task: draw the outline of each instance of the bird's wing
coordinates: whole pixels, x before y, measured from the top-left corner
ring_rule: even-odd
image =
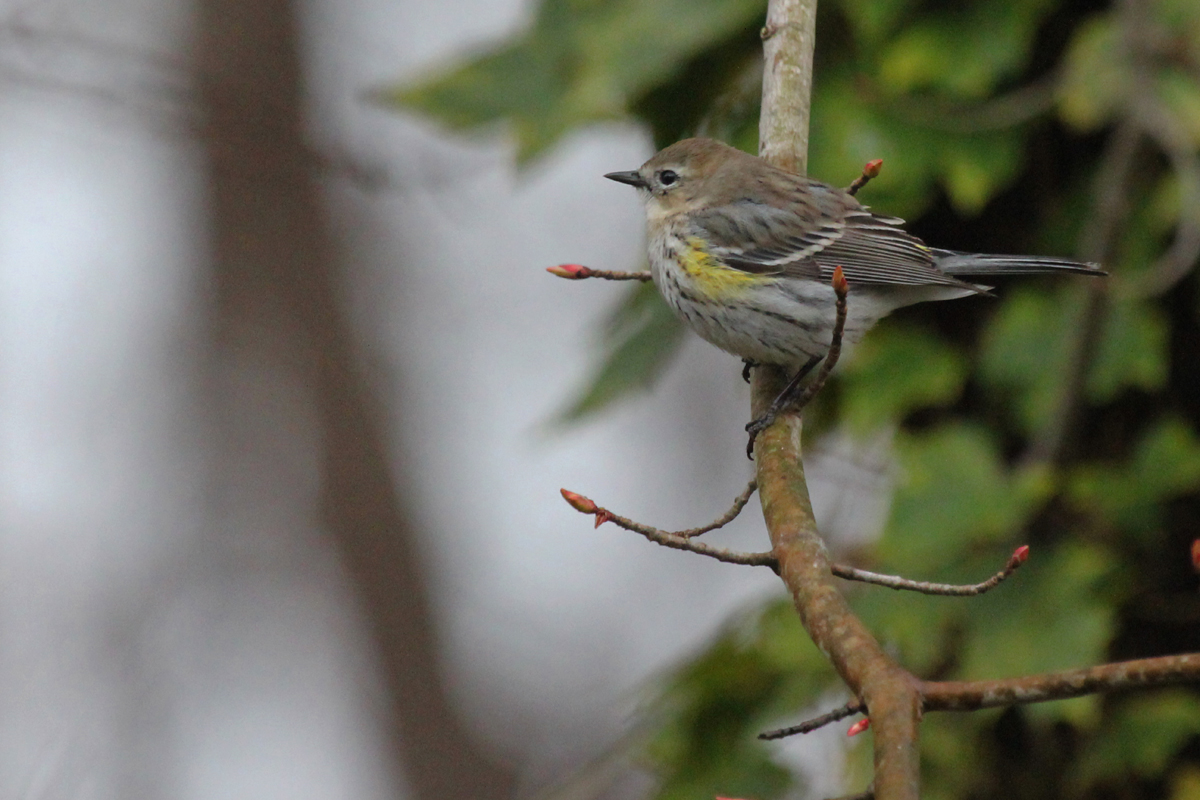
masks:
[[[813,203],[795,203],[782,206],[743,199],[706,210],[692,212],[690,218],[700,238],[709,243],[712,254],[732,268],[757,274],[770,274],[829,281],[835,267],[841,266],[850,283],[885,285],[946,285],[966,288],[972,286],[942,272],[935,266],[932,252],[920,240],[897,227],[903,220],[875,215],[843,193],[844,200],[835,197],[832,187],[823,187],[822,208]],[[831,204],[831,196],[841,202]]]

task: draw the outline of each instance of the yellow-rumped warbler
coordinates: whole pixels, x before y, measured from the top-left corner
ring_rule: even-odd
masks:
[[[660,151],[635,171],[607,173],[606,178],[637,187],[645,202],[650,263],[654,283],[673,310],[707,341],[750,362],[782,365],[791,369],[809,369],[829,350],[835,321],[835,294],[829,281],[839,265],[851,287],[843,340],[852,345],[880,319],[899,307],[926,301],[954,299],[989,291],[973,281],[979,277],[1068,271],[1094,275],[1105,275],[1097,266],[1054,257],[974,254],[931,248],[898,227],[904,220],[876,215],[843,190],[776,167],[759,158],[713,140],[697,138],[680,141]]]

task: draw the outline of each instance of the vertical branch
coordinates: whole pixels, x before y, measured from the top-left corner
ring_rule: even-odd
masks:
[[[795,172],[806,173],[812,86],[812,69],[815,47],[816,0],[771,0],[762,34],[764,42],[764,63],[763,92],[760,120],[759,155],[776,165]]]
[[[814,519],[801,460],[801,423],[797,414],[784,414],[758,437],[755,448],[757,475],[764,517],[780,569],[804,627],[857,697],[867,705],[874,733],[875,757],[875,796],[880,800],[917,800],[919,793],[918,723],[920,716],[919,686],[915,678],[889,659],[834,585],[827,551]],[[803,173],[806,166],[815,30],[816,0],[770,0],[764,37],[764,72],[759,154],[779,166]],[[752,393],[753,417],[758,417],[780,390],[786,377],[779,368],[756,368]]]

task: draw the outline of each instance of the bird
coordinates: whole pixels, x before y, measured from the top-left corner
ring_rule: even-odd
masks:
[[[976,282],[987,277],[1067,272],[1099,277],[1106,274],[1097,264],[1049,256],[968,253],[931,247],[902,228],[903,219],[874,213],[847,191],[787,170],[726,144],[707,138],[686,138],[659,151],[636,170],[606,173],[605,178],[635,187],[644,201],[651,278],[668,305],[699,337],[753,365],[774,364],[796,373],[790,390],[831,350],[836,319],[836,295],[830,281],[839,266],[850,288],[841,342],[852,346],[882,318],[904,305],[988,294],[992,287]],[[789,399],[781,396],[772,407],[777,412]]]

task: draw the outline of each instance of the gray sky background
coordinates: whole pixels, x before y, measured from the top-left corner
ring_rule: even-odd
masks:
[[[383,798],[404,790],[383,767],[377,713],[380,689],[346,578],[314,518],[318,473],[303,399],[284,377],[264,373],[252,354],[220,378],[235,400],[230,419],[215,420],[198,402],[196,369],[206,290],[200,156],[186,133],[188,6],[142,0],[55,0],[0,5],[9,23],[0,34],[0,577],[0,796],[29,800],[155,796],[190,798]],[[397,469],[413,490],[449,686],[468,726],[491,751],[518,765],[526,792],[559,779],[621,735],[649,681],[707,640],[729,614],[781,589],[769,571],[732,567],[660,548],[610,526],[595,530],[560,499],[559,487],[573,488],[627,515],[669,528],[696,525],[720,513],[752,474],[741,452],[748,397],[737,361],[692,340],[656,391],[576,429],[549,434],[544,425],[580,385],[593,362],[592,337],[625,287],[554,280],[542,268],[565,261],[618,269],[636,267],[642,248],[642,213],[632,192],[600,175],[638,165],[652,150],[645,132],[624,124],[576,134],[519,175],[502,131],[471,142],[363,102],[365,89],[421,75],[522,24],[529,9],[514,0],[457,0],[442,3],[314,0],[306,5],[314,145],[331,158],[382,171],[388,185],[371,191],[334,168],[326,186],[347,268],[347,296],[380,403],[387,407]],[[761,550],[765,538],[756,512],[718,539],[731,546]],[[837,731],[788,750],[819,763],[835,754]],[[237,452],[214,452],[208,433],[219,423],[240,433]],[[818,505],[830,515],[836,502],[818,471]],[[839,789],[829,774],[813,793]],[[251,473],[267,488],[245,491]]]

